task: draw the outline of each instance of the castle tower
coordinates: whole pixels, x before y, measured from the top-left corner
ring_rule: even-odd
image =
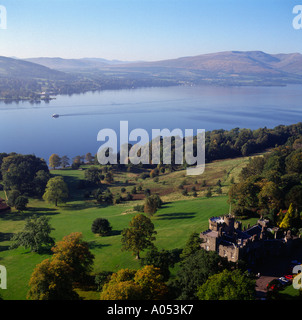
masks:
[[[224,215],[225,230],[227,233],[232,234],[234,233],[234,228],[235,218],[233,216],[229,215],[225,216]]]

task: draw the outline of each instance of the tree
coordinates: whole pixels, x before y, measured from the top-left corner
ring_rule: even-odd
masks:
[[[293,207],[291,203],[282,221],[279,225],[279,227],[286,230],[291,228],[294,217]]]
[[[172,268],[175,264],[175,263],[179,262],[179,251],[181,250],[176,249],[171,251],[163,249],[159,251],[157,248],[152,248],[151,250],[146,253],[145,257],[141,259],[141,266],[152,265],[157,268],[159,268],[164,281],[168,281],[170,274],[170,269],[169,271],[170,266]]]
[[[155,236],[158,233],[154,229],[154,225],[149,218],[142,214],[138,214],[133,217],[129,224],[130,228],[124,229],[122,232],[122,250],[132,251],[136,255],[136,259],[140,259],[139,255],[141,251],[145,249],[154,247],[153,241],[156,239]]]
[[[238,269],[232,271],[224,270],[220,273],[212,275],[208,279],[203,285],[199,287],[197,294],[198,300],[254,300],[255,288],[255,280],[251,279],[247,274]]]
[[[204,195],[208,198],[212,197],[212,192],[210,186],[207,190],[206,194]]]
[[[110,234],[112,228],[108,220],[103,218],[98,218],[93,221],[91,229],[93,233],[99,234],[100,236],[104,236]]]
[[[93,163],[93,159],[94,160],[92,155],[89,151],[85,156],[85,161],[89,164]]]
[[[49,166],[54,169],[57,167],[59,167],[61,164],[61,157],[60,159],[59,155],[55,154],[52,154],[49,158]]]
[[[27,219],[24,227],[22,231],[14,235],[11,240],[15,243],[11,246],[12,249],[20,246],[24,246],[26,248],[30,248],[31,251],[36,252],[40,252],[43,246],[51,247],[54,243],[54,239],[50,235],[51,231],[54,230],[49,223],[50,218],[43,216],[37,217],[36,215],[31,219]]]
[[[37,191],[37,182],[36,178],[39,171],[43,171],[47,174],[49,174],[49,170],[47,165],[44,160],[40,159],[33,155],[26,155],[12,154],[4,158],[2,162],[1,169],[2,176],[4,188],[6,191],[15,190],[19,191],[23,195],[27,195],[32,196],[39,195]]]
[[[59,176],[50,179],[47,184],[45,194],[44,192],[43,198],[45,201],[55,203],[55,207],[56,205],[57,207],[58,203],[62,203],[66,201],[68,197],[68,189],[67,185],[64,181],[63,177]]]
[[[47,183],[50,178],[50,173],[43,170],[39,170],[34,178],[35,190],[35,194],[37,194],[40,198],[44,194]]]
[[[93,184],[97,185],[100,184],[101,176],[101,170],[99,168],[95,167],[91,167],[86,170],[85,171],[85,179]]]
[[[177,277],[175,286],[178,288],[179,295],[178,299],[185,300],[197,299],[197,288],[207,281],[209,276],[217,273],[222,271],[227,268],[228,262],[226,258],[219,256],[217,252],[213,251],[207,251],[202,249],[192,254],[182,261],[179,271],[177,273]]]
[[[142,291],[142,295],[144,300],[159,300],[164,299],[168,292],[168,289],[166,285],[163,280],[163,276],[161,274],[161,269],[157,268],[152,265],[147,265],[141,269],[137,271],[134,277],[134,282],[139,285]]]
[[[162,299],[166,296],[167,292],[167,287],[163,281],[159,268],[156,268],[148,265],[139,270],[121,269],[116,273],[112,274],[110,281],[105,284],[101,293],[100,298],[102,300],[153,300]]]
[[[162,203],[162,201],[158,195],[152,195],[148,197],[146,197],[144,205],[144,212],[149,214],[152,215],[157,211],[157,209],[161,207]]]
[[[21,196],[21,193],[17,190],[12,190],[8,192],[8,202],[7,200],[8,205],[12,207],[15,206],[16,199],[20,196]]]
[[[16,199],[15,204],[15,208],[19,211],[23,211],[25,210],[28,203],[28,198],[23,196],[20,196]]]
[[[189,237],[183,250],[180,256],[181,259],[184,259],[200,250],[201,248],[200,243],[201,245],[202,241],[198,233],[194,232],[189,236]]]
[[[89,249],[89,244],[82,239],[82,233],[75,232],[66,236],[52,248],[54,255],[53,257],[56,259],[62,260],[68,264],[72,271],[71,273],[71,277],[73,281],[80,282],[84,280],[92,269],[92,267],[94,256]]]
[[[64,169],[65,168],[70,165],[70,160],[68,156],[65,155],[61,157],[61,165]]]
[[[74,291],[72,286],[71,269],[69,265],[65,261],[56,259],[46,259],[36,266],[34,271],[31,276],[29,283],[30,288],[27,295],[27,299],[36,300],[75,300],[79,299],[78,294]]]
[[[260,192],[258,193],[259,205],[260,206],[264,208],[270,209],[279,208],[281,203],[280,204],[281,195],[282,195],[280,190],[277,184],[271,181],[265,183],[262,187]]]

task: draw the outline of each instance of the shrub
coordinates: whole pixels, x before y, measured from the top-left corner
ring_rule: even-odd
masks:
[[[139,212],[144,212],[144,205],[137,205],[133,207],[133,210]]]

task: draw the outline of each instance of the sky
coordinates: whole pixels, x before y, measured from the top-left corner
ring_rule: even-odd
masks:
[[[6,6],[7,14],[7,29],[0,29],[0,55],[4,56],[24,58],[35,57],[51,57],[74,58],[93,57],[133,61],[140,60],[151,61],[198,55],[206,53],[235,50],[241,51],[260,50],[269,53],[281,53],[302,52],[302,30],[295,30],[292,25],[293,17],[293,6],[302,4],[302,0],[0,0],[0,5]]]

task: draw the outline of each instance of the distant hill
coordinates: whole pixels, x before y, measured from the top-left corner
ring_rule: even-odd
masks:
[[[65,73],[55,70],[53,70],[44,66],[23,60],[5,57],[0,56],[0,77],[5,78],[31,79],[44,79],[55,80],[66,79],[69,77]]]
[[[27,99],[37,99],[41,96],[41,92],[51,93],[52,95],[82,93],[90,91],[126,89],[145,87],[159,87],[183,85],[209,85],[240,86],[244,85],[265,86],[283,86],[289,84],[302,84],[302,57],[301,53],[281,54],[270,54],[260,51],[228,51],[189,57],[150,62],[131,62],[98,58],[67,59],[59,58],[33,58],[24,60],[4,57],[0,57],[0,99],[14,100]]]
[[[70,59],[65,59],[57,57],[58,58],[42,57],[37,58],[29,58],[24,60],[45,66],[49,68],[67,72],[67,71],[72,72],[87,70],[91,70],[92,71],[96,69],[101,69],[107,66],[121,64],[126,64],[130,63],[126,61],[112,60],[108,60],[101,58],[92,58]]]
[[[298,53],[292,54],[277,54],[273,55],[265,53],[261,51],[249,51],[245,52],[237,51],[229,51],[225,52],[213,53],[189,57],[185,57],[174,59],[152,62],[134,63],[123,67],[128,68],[159,68],[182,69],[200,71],[208,74],[225,75],[255,75],[259,76],[264,75],[266,76],[271,75],[275,76],[289,74],[302,75],[302,55]]]

